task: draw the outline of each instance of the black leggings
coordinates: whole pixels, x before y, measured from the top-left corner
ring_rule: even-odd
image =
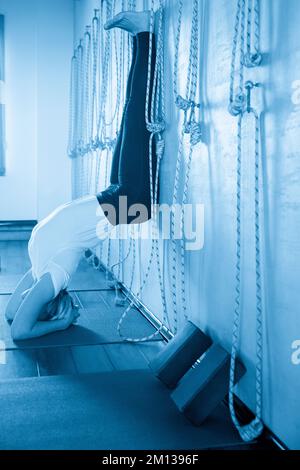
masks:
[[[144,222],[151,218],[150,173],[149,164],[149,142],[150,134],[146,128],[145,117],[145,110],[147,89],[149,46],[150,35],[147,31],[136,35],[133,39],[133,57],[127,84],[126,99],[118,138],[113,156],[110,185],[107,189],[97,194],[97,199],[110,223],[114,225]],[[150,98],[152,93],[153,76],[155,57],[155,43],[153,35],[152,66],[152,74],[150,84]],[[153,144],[152,154],[153,158],[153,182],[156,169],[156,158]]]

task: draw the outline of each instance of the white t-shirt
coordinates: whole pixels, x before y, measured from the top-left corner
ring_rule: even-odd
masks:
[[[49,272],[51,276],[56,296],[61,290],[66,288],[73,273],[75,272],[84,250],[97,246],[102,238],[102,240],[108,236],[112,228],[104,214],[102,209],[97,200],[96,196],[86,196],[60,206],[47,217],[37,224],[33,230],[28,246],[28,250],[32,266],[32,273],[35,280],[39,280],[44,273]]]

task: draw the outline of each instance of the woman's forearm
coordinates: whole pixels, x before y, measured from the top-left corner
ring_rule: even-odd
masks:
[[[50,274],[46,273],[41,278],[32,288],[23,300],[14,317],[11,327],[11,333],[14,340],[20,340],[40,336],[62,328],[63,323],[53,325],[45,326],[45,322],[40,322],[40,316],[46,306],[54,297],[54,290],[52,280]],[[44,325],[40,327],[40,323],[44,323]]]
[[[16,314],[16,313],[24,299],[23,295],[25,291],[31,287],[34,283],[31,268],[23,277],[18,284],[14,292],[10,297],[6,309],[5,314],[7,321],[12,322]]]
[[[18,334],[14,339],[17,340],[25,340],[42,336],[56,331],[60,331],[66,329],[67,327],[65,320],[61,319],[62,320],[44,321],[38,321],[31,329]],[[13,329],[12,334],[13,336]]]

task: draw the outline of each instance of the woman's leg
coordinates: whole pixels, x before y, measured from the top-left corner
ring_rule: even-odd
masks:
[[[123,139],[124,127],[124,119],[126,112],[127,106],[130,98],[132,82],[132,77],[137,55],[137,44],[136,37],[133,38],[132,60],[127,82],[126,95],[121,124],[119,133],[118,137],[114,151],[112,161],[112,166],[111,170],[110,183],[114,185],[119,183],[118,175],[119,177],[119,166],[121,150],[122,143]]]
[[[27,290],[31,288],[34,283],[34,279],[33,278],[31,268],[22,278],[17,285],[16,289],[11,296],[7,305],[5,313],[6,318],[9,322],[13,321],[14,317],[22,302],[24,298],[23,293]]]
[[[150,36],[149,32],[141,32],[135,36],[137,49],[136,58],[132,73],[130,97],[123,116],[123,128],[118,177],[118,184],[112,185],[104,191],[97,195],[98,201],[105,211],[110,222],[114,225],[121,223],[127,223],[134,222],[136,215],[129,217],[127,209],[137,204],[145,207],[147,215],[138,222],[144,221],[151,217],[150,179],[149,160],[149,144],[150,134],[146,128],[145,117],[145,110],[147,90],[149,48]],[[155,44],[153,36],[152,60],[152,74],[150,88],[150,93],[152,88],[154,64],[155,60]],[[116,219],[112,220],[108,209],[110,205],[113,207],[116,213]],[[121,207],[120,200],[122,196],[127,198],[127,203],[125,208]],[[154,156],[153,168],[155,174],[156,163]]]
[[[137,202],[146,203],[150,195],[149,160],[149,142],[150,134],[146,128],[145,113],[147,95],[148,65],[150,35],[147,31],[137,34],[137,58],[133,74],[130,99],[125,113],[123,137],[119,170],[119,182],[127,191],[128,198],[131,199],[133,204]],[[152,61],[152,71],[154,71],[155,51],[155,42],[153,36]],[[135,201],[136,195],[140,195],[140,201]]]

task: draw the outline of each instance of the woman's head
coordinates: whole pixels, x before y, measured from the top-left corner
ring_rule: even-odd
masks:
[[[66,290],[62,290],[56,297],[47,304],[45,311],[45,320],[51,321],[56,320],[62,320],[72,309],[74,312],[74,319],[76,320],[79,315],[78,311],[79,307],[75,304],[71,296]]]

